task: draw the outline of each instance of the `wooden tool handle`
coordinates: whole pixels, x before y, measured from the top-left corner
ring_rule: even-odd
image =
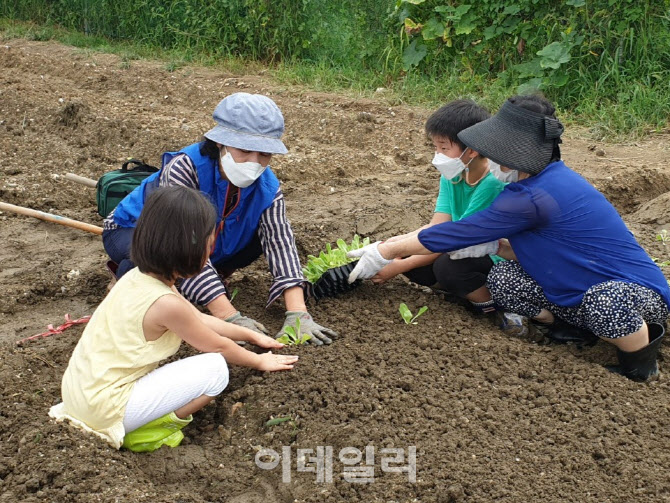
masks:
[[[28,208],[18,206],[7,203],[0,202],[0,210],[9,211],[19,214],[34,217],[43,220],[86,231],[94,234],[101,235],[103,230],[101,227],[56,215]]]
[[[95,180],[77,175],[73,173],[66,173],[65,178],[71,181],[82,184],[89,187],[94,188],[96,187],[97,183]]]

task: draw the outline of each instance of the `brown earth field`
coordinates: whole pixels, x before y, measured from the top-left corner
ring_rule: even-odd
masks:
[[[45,331],[48,324],[60,325],[66,313],[75,318],[91,314],[106,292],[105,254],[99,236],[5,211],[0,216],[0,373],[0,502],[360,502],[670,502],[670,351],[667,342],[660,352],[661,379],[642,385],[608,372],[603,365],[616,362],[615,349],[602,342],[592,348],[540,345],[505,336],[490,322],[398,278],[381,287],[368,283],[342,296],[308,304],[314,318],[342,334],[330,347],[299,347],[300,362],[292,372],[267,374],[233,367],[229,389],[194,417],[181,447],[144,454],[113,450],[99,440],[47,417],[48,407],[60,401],[60,380],[83,326],[18,346],[15,341]],[[354,232],[377,240],[414,229],[429,220],[437,191],[438,173],[430,164],[433,150],[422,130],[430,110],[391,101],[383,91],[368,99],[344,93],[328,94],[276,83],[263,71],[242,75],[211,68],[183,67],[171,72],[161,62],[135,61],[51,43],[11,39],[0,43],[0,197],[2,201],[101,225],[93,189],[66,180],[68,172],[95,179],[134,156],[157,166],[161,153],[193,143],[212,125],[211,112],[220,99],[237,90],[271,95],[285,113],[288,155],[273,158],[273,168],[281,180],[302,260],[339,238],[351,239]],[[667,134],[623,144],[599,143],[585,130],[568,128],[563,147],[564,160],[609,197],[649,255],[667,261],[670,253],[655,236],[670,223],[670,145]],[[276,332],[284,321],[281,302],[264,309],[271,278],[263,259],[233,276],[238,308]],[[374,450],[372,483],[346,481],[339,451],[347,446],[363,450]],[[332,482],[317,482],[316,472],[298,471],[298,449],[332,448]],[[400,448],[407,454],[411,445],[416,447],[416,482],[408,474],[383,470],[384,448]],[[254,461],[261,447],[281,452],[284,446],[290,449],[290,481],[282,481],[282,466],[261,470]],[[398,313],[399,303],[430,308],[417,325],[405,325]],[[292,418],[273,427],[264,424],[276,416]],[[184,346],[178,356],[194,354]]]

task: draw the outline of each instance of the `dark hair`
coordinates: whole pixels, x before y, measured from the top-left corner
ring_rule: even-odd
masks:
[[[537,94],[517,95],[508,99],[509,102],[519,107],[533,112],[551,117],[556,118],[555,114],[556,110],[553,104],[542,95],[535,93]],[[549,162],[550,163],[560,160],[561,157],[559,144],[561,140],[557,140],[554,147],[551,158]]]
[[[203,137],[199,145],[200,154],[214,160],[218,160],[220,156],[220,150],[217,143],[205,137]]]
[[[468,147],[458,139],[458,133],[465,129],[491,117],[491,115],[487,109],[468,99],[457,99],[443,106],[433,113],[428,119],[425,126],[426,133],[430,136],[439,136],[448,138],[451,142],[456,143],[464,150]]]
[[[509,102],[519,107],[541,114],[555,118],[555,112],[556,110],[552,103],[543,96],[539,94],[531,94],[527,95],[517,95],[508,99]]]
[[[137,222],[131,244],[131,259],[143,273],[154,273],[168,280],[191,277],[200,272],[204,265],[208,256],[208,238],[212,233],[216,224],[216,210],[209,200],[197,190],[182,186],[170,186],[155,190],[147,199]]]

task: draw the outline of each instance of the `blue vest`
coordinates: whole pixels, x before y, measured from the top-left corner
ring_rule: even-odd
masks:
[[[210,257],[213,263],[224,262],[236,254],[250,242],[256,233],[261,215],[272,203],[279,187],[279,181],[269,166],[253,184],[245,188],[240,188],[239,200],[235,209],[226,217],[223,228],[217,237],[214,251]],[[177,155],[186,154],[192,161],[197,171],[200,191],[209,197],[217,210],[217,230],[221,221],[229,182],[221,177],[218,167],[218,161],[200,154],[200,143],[195,143],[177,152],[167,152],[163,154],[162,163],[163,168]],[[114,222],[121,227],[134,227],[148,195],[157,188],[161,170],[144,179],[141,185],[122,200],[114,211]]]

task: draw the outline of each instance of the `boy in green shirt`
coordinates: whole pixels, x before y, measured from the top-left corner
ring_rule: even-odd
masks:
[[[506,185],[492,174],[489,168],[489,160],[466,146],[457,138],[459,132],[490,117],[489,111],[470,100],[461,99],[450,102],[433,113],[426,122],[425,131],[432,140],[436,150],[433,164],[441,174],[440,187],[433,218],[424,228],[448,221],[457,221],[489,206]],[[495,313],[496,307],[485,284],[491,266],[504,259],[490,253],[498,248],[498,242],[483,244],[444,254],[418,255],[397,259],[385,267],[371,280],[379,285],[402,273],[413,282],[439,290],[444,290],[459,298],[468,300],[476,311],[483,313]],[[498,320],[505,329],[511,328],[518,333],[524,332],[522,320],[501,313]]]

